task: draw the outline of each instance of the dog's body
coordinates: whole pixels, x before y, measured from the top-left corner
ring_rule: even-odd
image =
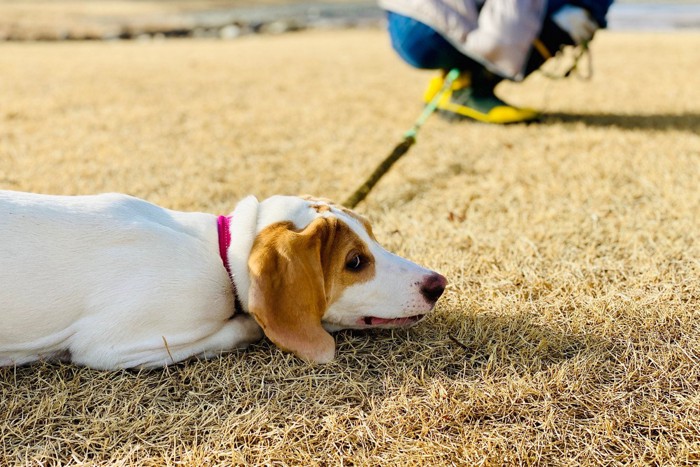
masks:
[[[356,214],[323,201],[290,197],[273,197],[261,203],[251,196],[240,202],[231,216],[230,245],[224,254],[232,272],[229,276],[221,257],[216,215],[171,211],[135,198],[116,194],[70,197],[0,191],[0,365],[21,364],[41,359],[64,358],[78,364],[102,369],[163,366],[194,356],[209,357],[259,340],[265,332],[277,345],[308,360],[324,362],[333,358],[334,342],[327,332],[343,328],[392,327],[412,324],[432,309],[446,283],[443,277],[382,250],[374,240],[365,221]],[[244,313],[234,313],[236,293]]]

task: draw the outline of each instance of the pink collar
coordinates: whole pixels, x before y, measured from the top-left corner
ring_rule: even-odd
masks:
[[[227,252],[231,242],[230,226],[231,218],[230,216],[218,216],[217,220],[217,224],[219,248],[219,252],[224,266],[231,280],[234,297],[235,314],[243,313],[243,308],[237,294],[236,287],[230,267]]]

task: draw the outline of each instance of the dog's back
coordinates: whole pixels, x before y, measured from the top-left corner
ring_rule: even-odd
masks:
[[[52,196],[0,191],[0,363],[22,363],[68,350],[74,352],[77,346],[117,346],[139,341],[139,333],[150,324],[148,320],[164,320],[159,329],[177,334],[187,311],[230,295],[230,285],[218,256],[215,224],[207,214],[170,211],[129,196],[113,194],[90,196]],[[195,293],[184,293],[190,287]]]

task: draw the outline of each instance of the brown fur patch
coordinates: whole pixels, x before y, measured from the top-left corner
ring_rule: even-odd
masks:
[[[371,225],[368,219],[365,217],[343,206],[337,206],[340,210],[349,216],[355,219],[362,224],[371,239],[376,241],[376,238],[373,233]]]
[[[375,274],[374,260],[367,245],[352,230],[348,225],[334,217],[323,218],[319,217],[302,230],[294,229],[292,222],[282,222],[271,225],[261,231],[255,240],[248,263],[251,276],[250,310],[269,338],[282,349],[290,351],[307,360],[316,361],[327,361],[333,357],[334,340],[322,327],[321,320],[329,305],[338,298],[347,287],[353,284],[370,280]],[[356,253],[364,259],[364,266],[355,272],[346,268],[348,257],[352,258]]]
[[[322,250],[322,260],[326,293],[330,305],[338,298],[347,287],[359,283],[371,280],[375,275],[375,262],[367,244],[344,222],[333,217],[327,220],[334,230],[333,238],[326,242]],[[360,255],[366,263],[360,271],[349,271],[345,266],[348,257],[351,253]]]
[[[299,196],[303,199],[315,203],[325,203],[332,207],[337,209],[361,223],[370,237],[371,238],[376,241],[376,237],[374,236],[370,222],[367,218],[344,206],[336,203],[328,198],[315,197],[311,195],[306,194]],[[318,212],[327,212],[329,209],[320,210],[324,205],[315,204],[310,206]]]

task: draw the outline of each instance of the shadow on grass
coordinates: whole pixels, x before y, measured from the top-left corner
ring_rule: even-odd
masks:
[[[359,423],[390,425],[395,415],[414,407],[423,410],[437,388],[446,387],[457,398],[469,398],[469,413],[461,413],[458,426],[473,419],[480,423],[505,417],[515,420],[520,414],[502,399],[511,393],[493,394],[480,388],[507,388],[514,381],[538,381],[541,386],[562,373],[579,384],[582,377],[595,378],[594,387],[612,362],[611,345],[594,336],[565,333],[533,315],[505,315],[485,313],[457,318],[439,314],[424,324],[406,331],[336,332],[337,359],[329,365],[310,365],[282,352],[265,340],[244,351],[239,351],[208,361],[191,361],[163,369],[144,371],[98,371],[67,364],[42,363],[16,368],[0,368],[0,411],[4,418],[0,431],[7,453],[25,453],[23,446],[31,445],[37,459],[55,452],[58,439],[62,451],[107,460],[105,452],[92,453],[90,446],[108,443],[117,446],[151,443],[148,452],[156,457],[173,448],[171,440],[195,444],[228,436],[235,445],[265,445],[269,432],[296,427],[295,436],[304,437],[306,433],[319,431],[326,416],[352,430]],[[449,399],[429,403],[452,411]],[[529,410],[530,399],[521,403],[520,411]],[[159,434],[168,429],[169,438]],[[380,421],[371,421],[373,413]]]
[[[423,329],[383,333],[375,332],[365,335],[352,331],[337,334],[338,356],[342,362],[346,344],[355,358],[370,367],[375,366],[378,374],[391,373],[396,366],[419,371],[422,375],[452,379],[478,379],[487,374],[498,376],[533,374],[576,360],[586,361],[608,359],[612,351],[612,345],[597,336],[565,333],[550,325],[539,323],[534,316],[520,315],[513,316],[488,313],[467,317],[458,323],[440,323],[432,328],[428,325]],[[357,350],[357,341],[363,339],[370,342],[366,355],[361,355]],[[381,359],[373,359],[372,355],[383,355]]]
[[[565,123],[581,123],[590,127],[613,127],[630,130],[646,130],[667,131],[672,130],[697,132],[700,127],[700,114],[693,112],[686,112],[682,113],[670,113],[639,115],[596,113],[589,114],[547,113],[543,118],[540,124]]]
[[[234,352],[209,361],[195,360],[163,369],[143,371],[100,371],[59,363],[43,363],[15,368],[0,368],[0,413],[4,413],[7,426],[25,426],[11,436],[18,445],[47,436],[53,420],[68,420],[71,425],[64,430],[95,431],[101,420],[122,420],[127,427],[143,413],[150,413],[156,423],[166,423],[175,414],[185,414],[195,423],[207,421],[207,430],[216,430],[208,415],[212,410],[224,417],[244,417],[249,413],[265,413],[283,425],[297,411],[315,411],[320,415],[348,410],[371,411],[377,404],[401,394],[420,394],[430,390],[430,385],[437,381],[455,388],[477,387],[485,381],[508,381],[539,378],[576,368],[595,374],[610,364],[613,358],[612,345],[595,336],[564,333],[534,316],[520,315],[510,316],[488,313],[456,318],[437,315],[430,321],[413,329],[396,331],[342,331],[335,334],[337,344],[336,361],[328,365],[308,365],[290,354],[282,353],[266,339],[246,350]],[[41,420],[41,424],[29,423],[29,413]],[[132,434],[126,429],[120,435],[129,440]]]
[[[104,371],[79,367],[69,363],[41,362],[14,368],[0,368],[0,383],[22,384],[29,379],[50,382],[54,375],[71,378],[84,376],[110,380],[122,378],[153,378],[162,382],[174,375],[191,371],[207,371],[217,367],[235,365],[241,371],[247,371],[250,377],[260,372],[269,381],[283,381],[289,376],[286,371],[276,377],[276,365],[287,370],[292,368],[313,374],[331,374],[336,371],[360,369],[364,378],[367,374],[384,375],[398,367],[419,366],[425,375],[456,377],[471,377],[486,365],[493,367],[502,366],[521,371],[539,371],[549,366],[559,364],[587,353],[610,353],[612,345],[595,336],[580,334],[565,334],[551,326],[535,322],[535,316],[482,313],[467,317],[459,322],[426,323],[410,329],[357,331],[349,330],[333,333],[336,343],[336,360],[328,365],[306,364],[290,354],[282,353],[266,338],[244,350],[236,350],[211,360],[189,360],[165,368]],[[182,375],[185,384],[191,383],[192,377]]]
[[[244,387],[257,388],[265,384],[283,385],[305,380],[314,385],[328,385],[327,390],[346,383],[363,388],[364,396],[381,396],[382,385],[377,383],[389,376],[398,385],[418,374],[424,377],[473,380],[489,375],[498,376],[534,374],[573,360],[610,359],[612,345],[593,335],[567,334],[528,315],[503,315],[484,313],[466,317],[458,321],[444,322],[446,318],[438,316],[431,322],[406,330],[341,331],[333,334],[337,342],[336,360],[328,365],[310,365],[289,354],[282,353],[266,339],[245,350],[236,351],[208,361],[192,360],[163,369],[141,370],[99,371],[61,363],[40,363],[14,368],[0,368],[0,384],[7,392],[17,388],[21,391],[50,393],[55,390],[84,389],[86,385],[120,387],[127,392],[131,389],[142,391],[144,385],[151,388],[162,386],[158,394],[173,397],[173,402],[181,399],[180,395],[190,390],[192,386],[209,386],[204,392],[226,398],[235,398]],[[232,378],[236,380],[234,385],[226,385]]]

